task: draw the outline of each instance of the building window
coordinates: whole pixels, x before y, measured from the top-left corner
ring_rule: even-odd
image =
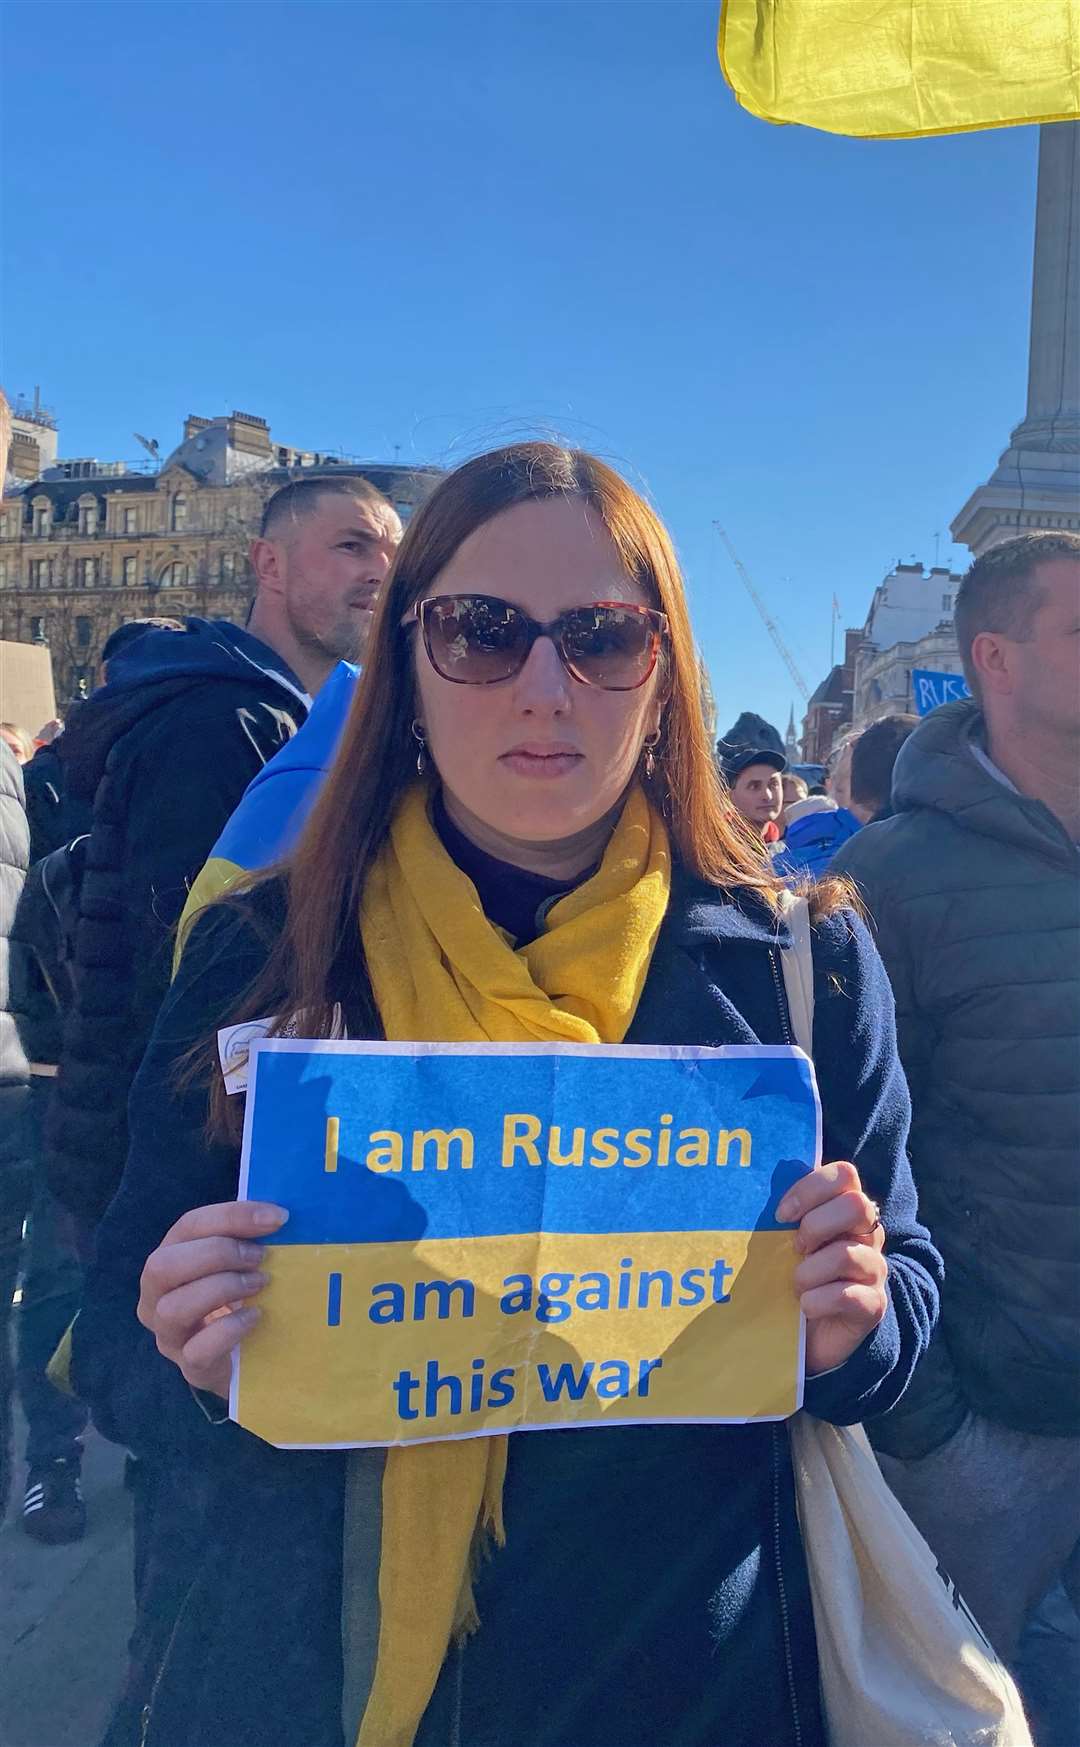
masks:
[[[98,586],[99,574],[99,561],[92,557],[84,557],[78,561],[79,584],[85,588],[92,588]]]
[[[7,587],[7,565],[6,561],[0,561],[0,589]]]
[[[96,502],[79,504],[79,532],[83,535],[91,535],[96,533],[98,525],[98,506]]]
[[[52,586],[53,578],[53,561],[49,559],[38,559],[30,561],[29,571],[30,575],[30,586],[34,588],[47,588]]]
[[[187,526],[188,500],[182,494],[178,494],[172,499],[171,522],[171,531],[181,531]]]
[[[137,510],[133,508],[125,508],[123,512],[123,532],[126,534],[133,534],[137,532]]]
[[[182,561],[174,561],[166,566],[160,575],[160,587],[182,587],[187,585],[189,578],[188,565]]]
[[[45,618],[39,615],[30,617],[30,625],[31,641],[37,643],[45,643]]]
[[[138,578],[138,559],[134,556],[128,556],[123,559],[122,581],[125,586],[136,586]]]
[[[33,509],[32,531],[35,536],[47,535],[50,531],[51,515],[51,506],[46,502],[45,504],[34,504]]]
[[[942,610],[946,612],[951,612],[953,605],[953,596],[949,593],[942,595]]]
[[[92,621],[89,617],[79,616],[75,619],[76,637],[76,643],[78,647],[84,649],[90,646],[92,635]]]
[[[234,553],[223,553],[220,560],[220,581],[222,585],[231,585],[235,581],[236,565],[236,558]]]

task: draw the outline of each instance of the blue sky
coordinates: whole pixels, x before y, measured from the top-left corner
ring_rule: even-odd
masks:
[[[40,387],[60,416],[63,453],[134,459],[136,429],[172,448],[187,412],[258,411],[283,442],[443,464],[522,432],[550,431],[603,452],[649,490],[679,545],[724,728],[745,707],[784,722],[795,691],[711,527],[719,518],[769,602],[812,688],[828,666],[830,598],[836,590],[848,623],[861,623],[872,589],[899,556],[955,561],[947,523],[995,462],[1024,406],[1037,133],[1031,127],[904,143],[862,143],[765,125],[738,110],[713,53],[717,7],[690,0],[571,0],[385,0],[385,4],[93,4],[4,6],[3,220],[8,249],[0,375],[10,393]]]

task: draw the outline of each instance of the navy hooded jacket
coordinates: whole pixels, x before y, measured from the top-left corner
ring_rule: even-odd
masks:
[[[459,1668],[449,1660],[417,1739],[425,1747],[460,1739],[488,1747],[603,1747],[662,1742],[668,1747],[819,1747],[823,1739],[811,1606],[785,1429],[761,1423],[743,1427],[655,1426],[522,1434],[511,1439],[507,1491],[508,1543],[478,1578],[482,1626]],[[207,1496],[196,1545],[187,1531],[156,1558],[171,1500],[163,1494],[155,1524],[155,1597],[135,1659],[132,1702],[148,1704],[146,1747],[346,1747],[356,1729],[343,1732],[343,1597],[376,1625],[381,1451],[369,1451],[373,1503],[345,1553],[346,1452],[277,1450],[231,1422],[212,1423],[135,1314],[144,1259],[187,1208],[236,1196],[239,1149],[223,1140],[207,1143],[205,1088],[176,1083],[177,1060],[226,1021],[285,921],[283,883],[270,880],[231,905],[213,907],[197,920],[131,1096],[132,1145],[122,1185],[105,1218],[74,1339],[74,1377],[102,1432],[150,1458],[163,1455],[185,1525],[191,1523],[190,1476],[205,1475]],[[840,912],[816,930],[814,1052],[823,1108],[825,1157],[853,1159],[885,1222],[890,1301],[885,1319],[843,1366],[808,1381],[805,1405],[821,1419],[848,1424],[887,1411],[903,1392],[936,1320],[941,1263],[918,1216],[905,1149],[910,1105],[896,1053],[891,994],[863,924]],[[728,895],[678,874],[628,1043],[781,1043],[790,1033],[778,959],[788,933],[751,893]],[[341,990],[349,1036],[364,1036],[373,999],[362,981]],[[178,1583],[177,1545],[192,1562]]]
[[[55,1194],[86,1225],[99,1220],[120,1178],[127,1153],[127,1096],[169,981],[172,937],[191,883],[252,777],[304,722],[311,702],[288,665],[256,636],[224,621],[189,618],[184,632],[151,628],[109,662],[108,681],[86,702],[64,737],[69,793],[91,805],[93,819],[81,887],[74,968],[75,1000],[65,1022],[58,1079],[47,1126],[46,1169]]]

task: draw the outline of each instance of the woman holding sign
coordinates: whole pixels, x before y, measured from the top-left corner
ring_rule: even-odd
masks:
[[[475,1042],[777,1046],[793,1039],[779,963],[789,944],[779,883],[726,804],[707,735],[683,585],[669,538],[651,508],[607,466],[589,456],[538,442],[483,455],[447,478],[411,522],[383,595],[365,669],[333,769],[291,864],[197,919],[133,1095],[130,1165],[106,1221],[75,1344],[76,1377],[109,1436],[212,1479],[204,1548],[160,1634],[146,1716],[145,1747],[447,1747],[823,1747],[816,1644],[784,1424],[649,1424],[412,1444],[409,1448],[305,1451],[274,1448],[227,1419],[231,1354],[259,1320],[261,1240],[281,1230],[289,1210],[236,1200],[240,1113],[216,1070],[218,1029],[267,1018],[303,1037]],[[814,894],[815,1053],[827,1163],[787,1191],[777,1216],[791,1225],[790,1287],[806,1315],[807,1410],[839,1425],[887,1411],[900,1396],[936,1322],[940,1263],[917,1214],[904,1150],[909,1104],[895,1049],[891,994],[866,930],[827,881]]]

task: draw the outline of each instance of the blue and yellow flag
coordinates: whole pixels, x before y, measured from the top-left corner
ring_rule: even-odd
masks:
[[[761,119],[865,138],[904,138],[1080,117],[1080,0],[722,0],[718,47],[722,70],[740,104]]]
[[[265,869],[288,854],[298,839],[334,757],[359,677],[360,668],[342,661],[322,687],[303,727],[262,769],[248,787],[192,887],[180,921],[174,964],[178,963],[188,931],[198,912],[220,899],[243,875]]]
[[[260,1324],[245,1342],[233,1376],[232,1417],[264,1439],[281,1446],[396,1445],[574,1425],[739,1421],[787,1417],[801,1405],[802,1319],[792,1280],[797,1256],[775,1209],[788,1187],[820,1158],[820,1110],[811,1062],[795,1048],[360,1043],[276,1039],[258,1041],[252,1051],[240,1195],[286,1206],[289,1222],[264,1245],[270,1279]]]

